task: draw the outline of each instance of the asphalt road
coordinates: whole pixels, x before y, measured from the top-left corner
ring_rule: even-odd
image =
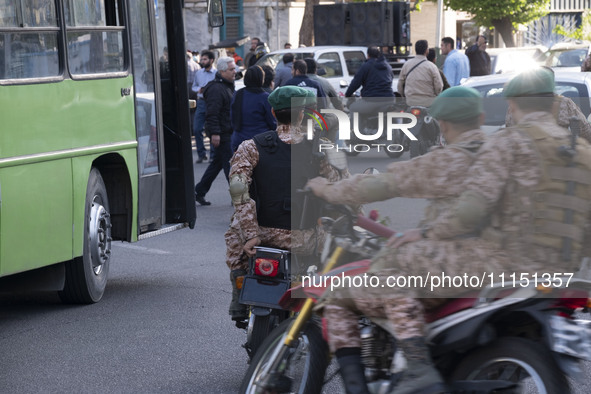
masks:
[[[91,306],[62,306],[56,294],[46,293],[0,295],[0,393],[236,393],[247,366],[247,355],[241,346],[245,340],[245,332],[234,327],[227,314],[230,297],[229,272],[225,264],[225,247],[223,238],[232,210],[225,180],[221,173],[207,197],[213,204],[208,207],[197,206],[198,219],[195,230],[185,229],[131,244],[115,242],[108,286],[103,301]],[[425,202],[400,199],[394,202],[373,205],[392,220],[392,227],[403,228],[414,226],[422,213]],[[383,154],[362,154],[350,163],[353,174],[371,166],[382,170],[392,161]],[[204,172],[206,163],[195,166],[197,179]],[[326,392],[339,392],[338,385],[334,384]]]

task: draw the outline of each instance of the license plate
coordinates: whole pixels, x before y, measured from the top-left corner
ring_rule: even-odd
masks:
[[[278,301],[289,288],[289,282],[286,280],[274,280],[262,279],[252,276],[245,276],[239,302],[243,304],[256,306],[267,307],[277,309],[283,309],[279,306]]]
[[[591,321],[585,320],[575,320],[557,316],[551,316],[550,323],[552,328],[553,346],[553,350],[557,352],[588,360],[591,360]]]

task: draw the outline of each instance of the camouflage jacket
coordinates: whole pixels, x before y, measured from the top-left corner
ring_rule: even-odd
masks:
[[[328,186],[323,192],[323,197],[332,203],[353,205],[385,200],[396,197],[439,199],[458,196],[463,190],[463,184],[467,169],[471,164],[475,156],[473,152],[477,150],[486,137],[483,131],[477,129],[464,132],[451,144],[433,149],[428,153],[408,161],[402,161],[393,163],[388,166],[387,172],[374,175],[359,174]]]
[[[567,97],[559,95],[555,95],[553,110],[554,117],[558,125],[568,129],[569,126],[570,118],[575,117],[579,119],[581,124],[580,137],[583,138],[589,142],[591,142],[591,125],[587,120],[579,108],[573,101],[573,100]],[[514,126],[515,124],[510,110],[508,110],[506,115],[505,124],[506,127]]]
[[[241,175],[246,184],[250,185],[252,181],[253,170],[257,166],[259,159],[259,153],[254,141],[251,139],[243,142],[238,148],[232,158],[231,163],[230,180],[235,175]],[[259,227],[257,221],[256,205],[253,199],[247,199],[249,200],[235,205],[235,218],[240,224],[242,233],[246,240],[257,237]],[[286,125],[279,125],[277,129],[280,140],[288,144],[295,144],[301,142],[305,137],[305,133],[298,128]],[[320,164],[320,176],[324,177],[332,181],[336,181],[342,177],[348,175],[348,171],[340,172],[328,164],[327,160],[322,160]],[[276,231],[289,233],[291,230],[275,229]]]
[[[543,175],[540,155],[529,136],[520,131],[520,124],[544,130],[550,137],[567,138],[570,133],[567,129],[558,126],[552,114],[545,112],[536,112],[525,115],[517,126],[501,130],[489,137],[478,153],[477,158],[465,177],[464,191],[457,204],[433,225],[429,237],[448,239],[475,230],[482,229],[482,236],[487,239],[487,234],[516,234],[520,229],[533,227],[533,223],[529,223],[532,219],[527,213],[528,209],[536,204],[534,193],[527,193],[528,190],[534,190],[542,181]],[[535,248],[525,248],[520,238],[502,239],[502,248],[523,260],[538,261],[557,260],[555,249],[539,247]],[[467,213],[465,209],[460,208],[462,198],[468,194],[478,196],[478,212],[484,211],[487,215],[487,221],[468,225],[466,220],[459,220],[460,215]],[[585,153],[585,157],[591,156],[591,146],[583,140],[579,139],[578,152]]]

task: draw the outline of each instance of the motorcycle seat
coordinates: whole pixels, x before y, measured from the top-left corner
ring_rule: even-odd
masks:
[[[424,313],[426,322],[429,323],[470,308],[474,306],[474,305],[481,295],[481,290],[471,290],[461,294],[461,297],[455,298],[427,298],[423,299],[423,304],[425,308],[425,313]],[[508,288],[496,294],[495,300],[496,300],[508,297],[515,292],[518,288]]]
[[[477,291],[467,293],[464,297],[458,298],[452,298],[443,300],[439,298],[439,305],[425,310],[425,321],[428,323],[438,320],[450,315],[472,307],[478,298],[479,292]]]

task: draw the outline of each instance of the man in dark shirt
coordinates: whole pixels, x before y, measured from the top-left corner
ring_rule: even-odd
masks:
[[[392,86],[393,75],[391,66],[389,65],[378,47],[369,47],[367,52],[368,58],[355,75],[345,94],[346,97],[351,97],[356,90],[361,86],[361,97],[394,97]]]
[[[361,96],[365,100],[359,100],[353,103],[349,107],[350,111],[362,114],[366,114],[381,108],[384,104],[384,98],[394,98],[394,93],[392,89],[392,82],[393,76],[392,69],[386,60],[378,47],[373,46],[368,48],[367,54],[368,58],[355,75],[345,94],[346,97],[352,97],[359,87],[361,87]]]
[[[486,51],[487,42],[487,38],[483,35],[479,35],[475,44],[466,49],[465,53],[469,60],[470,64],[470,76],[476,76],[489,75],[491,72],[491,61],[490,57]]]
[[[232,155],[231,142],[231,136],[233,131],[230,114],[231,102],[234,92],[234,82],[236,71],[236,67],[233,57],[221,57],[217,63],[217,72],[215,78],[206,85],[203,93],[206,105],[205,129],[214,148],[211,160],[199,183],[195,187],[195,199],[201,205],[211,205],[209,201],[205,200],[205,196],[219,172],[223,169],[227,180],[229,179],[230,161]]]
[[[310,90],[316,95],[317,99],[317,108],[327,108],[326,99],[326,94],[324,90],[318,82],[312,80],[307,74],[307,63],[303,60],[298,60],[293,63],[293,68],[292,72],[293,78],[287,81],[284,86],[297,86],[305,89]]]

